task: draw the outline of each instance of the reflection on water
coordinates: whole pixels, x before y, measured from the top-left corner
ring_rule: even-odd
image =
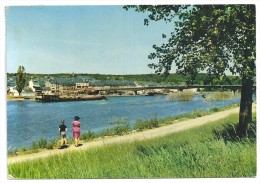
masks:
[[[193,101],[185,102],[170,102],[167,100],[167,96],[141,97],[112,97],[107,100],[95,101],[66,102],[50,103],[40,103],[33,101],[24,101],[20,102],[16,101],[7,101],[7,123],[8,147],[18,147],[31,145],[32,141],[44,137],[48,139],[59,137],[58,129],[61,119],[64,119],[69,131],[67,136],[72,137],[71,129],[72,131],[71,123],[75,115],[80,116],[81,126],[81,131],[97,131],[112,127],[110,122],[112,117],[119,118],[126,118],[132,127],[137,119],[149,119],[155,115],[159,118],[162,118],[191,112],[196,109],[205,109],[207,110],[214,107],[219,107],[234,103],[239,103],[239,98],[237,97],[228,101],[207,101],[199,95],[194,97]]]

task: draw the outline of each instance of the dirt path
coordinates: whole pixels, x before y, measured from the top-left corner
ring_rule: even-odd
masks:
[[[109,137],[99,139],[89,142],[83,143],[83,145],[79,147],[75,147],[72,145],[66,149],[62,149],[48,150],[37,153],[12,157],[8,158],[8,164],[36,159],[39,158],[44,158],[52,155],[56,155],[68,152],[85,150],[91,148],[110,144],[130,142],[143,140],[147,139],[151,139],[156,137],[165,136],[165,135],[182,131],[196,127],[225,118],[229,115],[239,112],[239,108],[230,109],[225,111],[213,113],[213,114],[200,117],[183,121],[173,124],[145,131],[128,134],[123,136]],[[253,107],[253,111],[257,110],[256,109],[256,105],[254,103]]]

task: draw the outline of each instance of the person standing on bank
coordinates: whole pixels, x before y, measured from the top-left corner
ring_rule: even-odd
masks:
[[[59,126],[59,130],[61,138],[61,147],[62,147],[67,144],[66,134],[67,128],[67,127],[64,123],[66,122],[63,120],[61,120],[61,125]]]
[[[75,146],[78,147],[79,145],[80,131],[80,123],[79,119],[81,119],[77,116],[75,116],[74,119],[73,123],[72,121],[73,131],[73,137],[75,140]]]

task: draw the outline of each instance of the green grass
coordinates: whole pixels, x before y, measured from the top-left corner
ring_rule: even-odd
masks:
[[[8,170],[10,174],[17,178],[26,178],[35,179],[50,178],[54,179],[63,178],[159,178],[165,178],[226,177],[252,177],[256,176],[256,139],[255,126],[253,124],[248,137],[243,139],[236,138],[236,132],[232,130],[238,119],[238,115],[232,115],[225,119],[204,126],[158,138],[130,143],[109,145],[83,151],[72,152],[41,159],[9,165]]]

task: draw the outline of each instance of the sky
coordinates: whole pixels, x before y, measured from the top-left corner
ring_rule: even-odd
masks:
[[[155,43],[160,45],[164,40],[162,38],[162,33],[169,33],[174,30],[173,23],[157,22],[151,22],[149,26],[144,25],[145,14],[136,12],[132,9],[127,11],[120,5],[88,5],[86,6],[9,6],[6,10],[6,71],[9,73],[16,73],[19,65],[24,66],[27,73],[42,73],[46,74],[55,73],[64,73],[119,74],[145,74],[154,73],[154,70],[149,68],[147,65],[157,61],[148,59],[148,54],[154,51],[152,47]]]

